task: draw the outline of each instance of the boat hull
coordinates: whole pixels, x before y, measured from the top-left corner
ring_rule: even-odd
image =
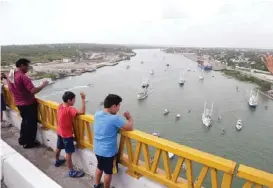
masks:
[[[205,70],[212,70],[212,66],[210,65],[206,65],[198,64],[199,67]]]
[[[148,95],[140,96],[138,94],[137,98],[138,100],[142,100],[148,97]]]
[[[257,106],[257,104],[254,104],[248,103],[249,107],[254,108],[258,107]]]

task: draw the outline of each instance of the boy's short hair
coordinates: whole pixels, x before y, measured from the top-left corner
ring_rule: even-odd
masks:
[[[104,108],[109,108],[113,106],[114,105],[118,105],[122,102],[122,98],[119,96],[115,94],[110,94],[105,98],[104,103]]]
[[[62,97],[63,101],[64,102],[68,102],[68,100],[73,100],[71,99],[75,98],[76,95],[72,92],[70,91],[66,91],[63,95]]]
[[[17,60],[15,64],[18,69],[21,65],[25,65],[25,66],[29,65],[30,61],[28,59],[22,58],[18,60],[18,62]]]

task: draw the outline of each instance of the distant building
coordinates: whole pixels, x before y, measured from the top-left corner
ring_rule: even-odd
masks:
[[[64,58],[63,61],[65,63],[67,63],[71,61],[70,59]]]

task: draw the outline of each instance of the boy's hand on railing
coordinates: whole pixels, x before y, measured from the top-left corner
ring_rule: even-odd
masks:
[[[82,92],[80,94],[82,100],[85,100],[85,94],[86,93]]]
[[[128,120],[132,118],[131,114],[127,111],[125,112],[124,112],[123,116]]]

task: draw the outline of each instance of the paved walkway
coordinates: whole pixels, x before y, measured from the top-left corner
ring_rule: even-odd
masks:
[[[92,188],[93,186],[93,178],[87,175],[81,178],[72,178],[68,177],[68,171],[66,167],[67,166],[64,166],[57,168],[53,165],[55,160],[55,155],[52,149],[41,146],[40,148],[25,149],[21,146],[18,143],[19,134],[19,130],[14,127],[10,127],[12,128],[1,128],[1,138],[8,144],[27,159],[42,171],[64,188]]]
[[[2,181],[1,184],[1,188],[7,188],[7,187]]]

